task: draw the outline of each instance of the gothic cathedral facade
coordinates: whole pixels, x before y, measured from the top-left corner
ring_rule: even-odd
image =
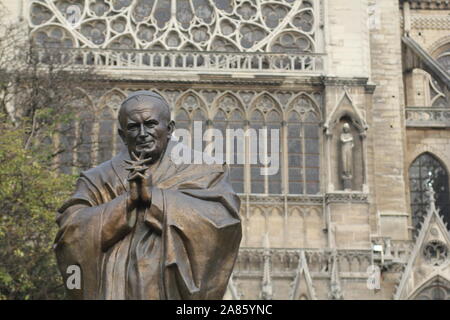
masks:
[[[120,149],[116,120],[118,105],[128,93],[140,89],[156,90],[170,102],[177,127],[192,132],[195,120],[205,129],[276,129],[279,134],[279,169],[271,175],[260,175],[264,165],[230,160],[230,179],[242,202],[243,237],[239,255],[225,298],[230,299],[450,299],[450,198],[449,181],[450,157],[450,3],[438,0],[37,0],[4,1],[11,14],[25,23],[33,40],[42,45],[49,41],[74,52],[71,63],[83,66],[93,66],[111,81],[101,89],[84,93],[79,102],[82,117],[65,141],[72,143],[84,137],[92,140],[89,148],[82,147],[59,161],[69,161],[67,168],[72,171],[91,167],[108,159]],[[244,158],[249,158],[253,150],[249,139],[244,139],[240,150]]]

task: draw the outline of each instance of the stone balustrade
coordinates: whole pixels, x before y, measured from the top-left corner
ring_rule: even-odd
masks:
[[[406,107],[406,125],[409,127],[450,127],[450,108],[419,107]]]
[[[85,66],[94,66],[104,70],[141,70],[190,71],[205,73],[244,72],[255,74],[264,74],[276,72],[289,73],[296,73],[315,74],[319,75],[323,73],[325,60],[324,54],[280,53],[213,52],[175,51],[124,50],[116,49],[89,49],[85,48],[69,49],[58,48],[59,61],[63,62],[68,65]],[[44,63],[49,55],[48,50],[41,50],[39,54],[39,60]]]

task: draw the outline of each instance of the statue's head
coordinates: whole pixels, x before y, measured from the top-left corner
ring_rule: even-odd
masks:
[[[350,132],[350,125],[348,123],[344,123],[343,126],[343,132],[347,133]]]
[[[152,158],[152,163],[156,162],[161,156],[165,150],[169,141],[175,125],[171,119],[169,106],[165,99],[159,94],[149,91],[138,91],[129,95],[121,104],[118,117],[119,123],[118,133],[127,147],[130,154],[133,153],[142,158]]]

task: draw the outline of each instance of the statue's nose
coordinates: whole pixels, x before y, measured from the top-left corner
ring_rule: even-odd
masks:
[[[142,136],[146,136],[146,132],[145,129],[144,124],[141,124],[140,129],[139,135]]]

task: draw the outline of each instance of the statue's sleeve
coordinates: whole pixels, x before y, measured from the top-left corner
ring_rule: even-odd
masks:
[[[127,207],[127,192],[112,199],[107,190],[101,190],[86,177],[82,177],[78,180],[75,194],[59,210],[57,221],[59,227],[54,246],[60,270],[65,282],[68,276],[67,269],[70,265],[78,265],[81,269],[83,276],[82,290],[68,290],[70,298],[82,298],[87,299],[97,297],[98,288],[101,278],[101,261],[105,252],[115,243],[128,234],[136,221],[135,210],[128,212]]]
[[[168,299],[222,299],[237,256],[241,238],[241,225],[239,215],[240,200],[233,191],[228,181],[228,170],[201,177],[179,186],[177,190],[158,189],[154,188],[151,209],[145,214],[145,222],[155,225],[161,218],[163,231],[162,274],[163,291],[162,296]]]

